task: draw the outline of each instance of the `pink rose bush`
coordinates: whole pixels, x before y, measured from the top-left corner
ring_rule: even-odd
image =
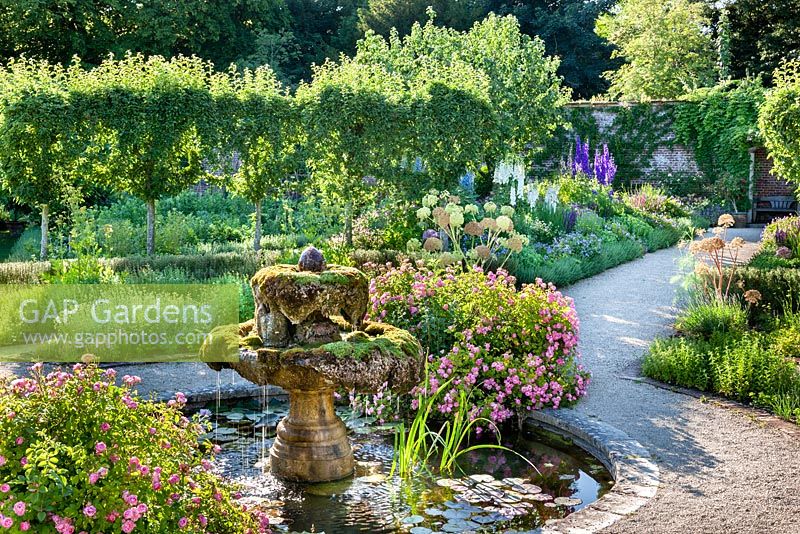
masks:
[[[427,380],[416,393],[438,397],[437,409],[444,418],[457,411],[461,391],[468,391],[470,416],[501,423],[527,411],[570,404],[586,394],[590,374],[578,363],[578,339],[579,321],[572,301],[553,286],[540,280],[517,289],[515,278],[504,271],[485,272],[477,266],[466,272],[453,269],[436,272],[422,265],[406,263],[396,268],[389,266],[379,269],[370,286],[371,304],[368,314],[370,320],[386,322],[412,331],[430,351]]]
[[[198,442],[209,424],[201,415],[188,419],[181,411],[186,399],[180,394],[170,404],[141,399],[132,387],[140,382],[137,377],[126,377],[121,386],[116,384],[116,371],[78,364],[69,372],[60,369],[44,375],[41,364],[32,366],[30,376],[3,382],[0,386],[0,524],[0,531],[70,534],[89,533],[248,533],[269,532],[268,518],[237,503],[221,478],[212,471],[215,446]]]

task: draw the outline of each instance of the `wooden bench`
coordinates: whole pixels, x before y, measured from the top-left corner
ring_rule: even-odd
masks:
[[[798,210],[798,202],[796,198],[789,196],[771,196],[757,198],[754,205],[754,222],[769,222],[774,218],[787,215],[797,214]]]

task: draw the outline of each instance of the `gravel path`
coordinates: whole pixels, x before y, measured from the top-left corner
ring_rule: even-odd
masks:
[[[662,485],[655,497],[641,509],[612,526],[607,532],[656,533],[721,533],[736,532],[759,533],[800,533],[800,442],[778,430],[762,426],[746,413],[724,408],[630,379],[640,374],[640,360],[651,340],[658,336],[669,335],[675,314],[676,286],[669,281],[677,272],[678,250],[671,249],[654,253],[576,284],[564,292],[574,298],[581,323],[583,363],[594,373],[588,396],[575,409],[619,428],[648,448],[660,465]],[[756,241],[760,229],[728,233]]]

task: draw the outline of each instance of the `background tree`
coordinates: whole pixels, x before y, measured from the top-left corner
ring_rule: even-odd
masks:
[[[213,74],[212,65],[197,58],[177,57],[169,61],[157,56],[146,59],[141,55],[133,55],[121,60],[108,60],[85,74],[81,92],[85,117],[92,122],[95,132],[93,142],[95,152],[93,171],[117,191],[128,193],[144,201],[147,206],[147,254],[155,254],[155,202],[162,197],[177,194],[207,175],[202,164],[214,143],[217,131],[210,81]]]
[[[763,74],[766,79],[770,81],[773,72],[783,60],[800,59],[800,7],[796,0],[733,0],[726,7],[730,24],[731,75],[736,78],[741,78]]]
[[[367,6],[358,10],[359,28],[365,33],[368,29],[387,38],[394,28],[402,36],[407,35],[416,22],[424,23],[428,19],[427,10],[431,7],[437,14],[436,23],[442,26],[459,30],[467,30],[478,20],[482,19],[488,12],[488,0],[462,0],[458,1],[438,0],[368,0]]]
[[[345,235],[348,245],[352,245],[352,222],[355,210],[369,198],[368,176],[385,185],[399,167],[403,144],[408,134],[408,115],[403,81],[398,75],[390,73],[380,65],[359,63],[344,57],[338,62],[329,62],[314,68],[313,82],[301,84],[297,91],[305,137],[305,148],[314,186],[326,197],[340,201],[344,206]]]
[[[715,79],[714,50],[709,29],[710,20],[706,14],[704,5],[699,2],[688,0],[620,0],[618,6],[609,14],[602,15],[597,19],[595,32],[617,47],[612,56],[624,58],[625,62],[620,68],[605,74],[610,82],[609,95],[613,98],[622,98],[628,100],[674,99],[699,87],[713,85]]]
[[[237,194],[253,203],[255,207],[254,250],[260,250],[262,230],[262,201],[268,197],[278,197],[287,176],[297,169],[298,161],[299,120],[293,100],[283,92],[272,70],[267,67],[260,67],[253,71],[247,69],[241,74],[234,74],[232,78],[236,102],[229,146],[237,161],[229,186]]]
[[[223,70],[230,63],[255,52],[257,37],[261,31],[277,32],[288,27],[290,21],[288,9],[283,0],[143,0],[136,2],[117,0],[0,0],[0,55],[6,58],[24,55],[67,64],[75,54],[88,64],[97,65],[111,52],[120,57],[129,51],[168,56],[179,54],[196,54],[214,62]]]
[[[563,77],[564,84],[573,89],[573,97],[586,99],[604,93],[608,90],[609,82],[601,76],[606,71],[617,69],[621,61],[611,59],[613,48],[608,42],[593,32],[585,30],[593,27],[596,19],[602,14],[608,13],[618,0],[517,0],[493,2],[493,10],[499,14],[511,14],[519,20],[521,31],[530,36],[537,36],[544,42],[546,54],[560,58],[558,74]]]
[[[81,148],[77,138],[76,116],[73,111],[65,68],[47,63],[23,59],[10,62],[0,73],[0,182],[18,203],[41,210],[40,260],[48,259],[49,211],[52,206],[62,202],[73,189],[76,167]]]
[[[774,163],[774,171],[780,176],[795,183],[800,185],[800,61],[786,62],[774,74],[775,88],[769,92],[759,114],[759,127],[766,146]]]

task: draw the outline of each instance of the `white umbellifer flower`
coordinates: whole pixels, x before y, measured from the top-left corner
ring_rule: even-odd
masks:
[[[422,202],[423,206],[427,207],[431,207],[436,204],[437,200],[438,200],[436,196],[432,194],[428,194],[423,197]]]
[[[457,211],[450,214],[450,222],[451,226],[456,227],[460,227],[464,222],[464,217],[462,211]]]
[[[469,204],[464,208],[464,212],[468,214],[476,214],[479,212],[479,208],[477,205],[473,204]]]
[[[431,214],[431,212],[430,208],[426,207],[422,207],[417,210],[416,214],[418,219],[423,220],[428,218]]]
[[[493,202],[488,202],[484,204],[484,210],[487,214],[491,214],[497,210],[497,205]]]

